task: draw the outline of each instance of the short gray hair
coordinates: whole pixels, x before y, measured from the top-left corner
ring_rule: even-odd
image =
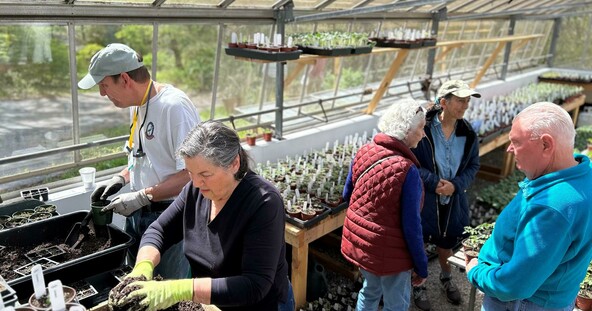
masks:
[[[412,99],[404,99],[390,106],[382,116],[379,121],[377,126],[381,132],[402,141],[406,137],[410,130],[417,128],[420,124],[420,120],[425,120],[425,111],[418,102]]]
[[[245,150],[242,148],[239,137],[236,132],[222,123],[215,121],[206,121],[195,126],[189,133],[177,151],[178,156],[186,158],[191,158],[200,156],[220,167],[229,168],[236,156],[240,155],[240,165],[239,169],[235,175],[235,179],[239,180],[243,178],[249,170],[250,158]]]
[[[567,111],[556,104],[549,102],[538,102],[523,109],[513,120],[520,120],[525,127],[531,134],[531,138],[538,138],[543,134],[548,134],[555,138],[556,142],[561,146],[573,149],[576,132],[574,126],[572,119]]]

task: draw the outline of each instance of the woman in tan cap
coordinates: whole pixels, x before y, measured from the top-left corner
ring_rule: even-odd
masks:
[[[421,164],[420,175],[424,183],[425,193],[424,206],[421,215],[424,241],[436,244],[438,257],[441,268],[440,281],[449,302],[453,304],[459,304],[461,299],[459,291],[452,281],[451,268],[447,261],[453,254],[452,250],[462,238],[464,227],[469,224],[469,208],[465,192],[472,183],[480,166],[479,159],[478,139],[469,122],[463,118],[471,97],[482,97],[479,93],[471,89],[463,80],[452,80],[445,83],[439,88],[435,104],[426,116],[426,125],[424,129],[426,135],[413,151]],[[415,305],[422,310],[430,310],[430,304],[425,291],[425,287],[415,287],[413,291]]]

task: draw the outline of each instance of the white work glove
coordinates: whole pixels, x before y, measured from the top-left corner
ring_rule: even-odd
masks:
[[[124,216],[130,216],[134,212],[142,207],[150,204],[150,200],[148,198],[146,194],[145,189],[140,190],[140,191],[122,194],[117,197],[111,201],[111,203],[102,209],[103,212],[107,211],[112,210],[116,213],[120,214]]]

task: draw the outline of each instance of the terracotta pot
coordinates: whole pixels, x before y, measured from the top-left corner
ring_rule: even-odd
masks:
[[[246,139],[247,144],[250,146],[255,146],[256,144],[256,136],[247,136]]]
[[[228,43],[228,47],[231,48],[238,48],[238,43]]]
[[[301,212],[301,216],[303,221],[306,221],[311,219],[315,217],[316,216],[316,212],[313,210],[307,210],[306,212],[304,211]]]
[[[272,140],[272,133],[270,132],[264,132],[263,135],[263,139],[268,142]]]
[[[576,307],[580,309],[582,311],[592,311],[592,298],[589,298],[578,295],[576,298]]]

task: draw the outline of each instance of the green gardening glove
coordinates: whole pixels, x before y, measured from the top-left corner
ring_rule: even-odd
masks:
[[[133,269],[125,278],[134,277],[144,276],[147,280],[152,280],[153,276],[153,272],[154,268],[153,263],[149,260],[143,260],[136,263]]]
[[[151,311],[163,310],[181,301],[191,301],[193,298],[193,279],[183,279],[181,280],[159,281],[137,281],[130,284],[127,286],[140,288],[134,290],[121,301],[122,306],[123,305],[127,304],[129,300],[141,299],[138,305],[138,310]]]

